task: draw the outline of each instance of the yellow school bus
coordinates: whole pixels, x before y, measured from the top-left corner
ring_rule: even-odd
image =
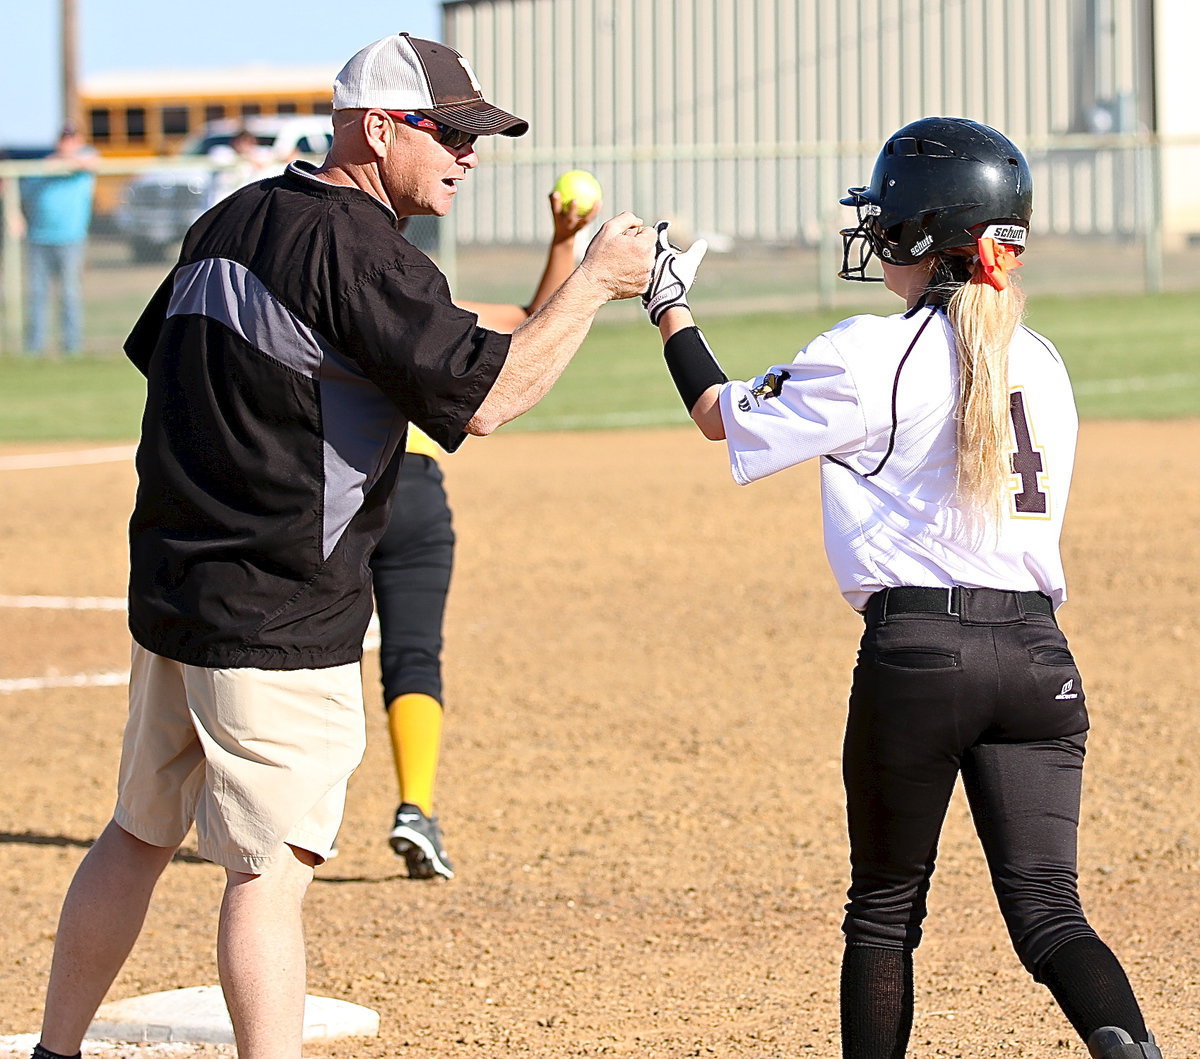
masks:
[[[115,158],[160,156],[172,154],[187,137],[207,123],[219,119],[241,120],[259,115],[331,114],[332,83],[337,67],[277,67],[257,65],[237,68],[201,70],[142,71],[96,75],[88,79],[81,88],[80,107],[86,137],[102,156]],[[112,212],[118,201],[125,178],[101,177],[97,189],[96,208],[99,213]]]

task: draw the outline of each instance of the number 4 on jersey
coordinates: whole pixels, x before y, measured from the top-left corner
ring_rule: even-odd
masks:
[[[1042,453],[1033,446],[1024,404],[1023,392],[1015,389],[1010,396],[1010,413],[1014,429],[1015,450],[1011,458],[1013,473],[1018,478],[1020,487],[1014,498],[1016,514],[1043,515],[1047,513],[1047,494],[1038,489],[1038,475],[1045,468]]]

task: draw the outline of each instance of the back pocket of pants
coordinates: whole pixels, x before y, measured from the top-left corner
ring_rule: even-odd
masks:
[[[1029,653],[1032,662],[1039,665],[1060,667],[1065,666],[1075,667],[1075,661],[1069,649],[1059,645],[1045,645],[1030,648]]]
[[[881,651],[875,656],[877,664],[894,669],[927,671],[952,670],[960,668],[960,658],[957,652],[948,652],[916,647],[912,648],[894,648]]]

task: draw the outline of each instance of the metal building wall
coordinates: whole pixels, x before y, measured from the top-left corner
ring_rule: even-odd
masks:
[[[470,57],[490,98],[531,120],[531,133],[517,141],[489,137],[480,153],[487,168],[456,208],[459,239],[477,242],[535,242],[544,230],[544,199],[558,171],[577,166],[594,170],[606,187],[606,211],[629,208],[648,216],[670,216],[697,231],[749,240],[815,243],[842,217],[836,202],[846,185],[866,181],[882,138],[911,119],[932,113],[969,116],[999,127],[1027,149],[1038,186],[1036,222],[1043,231],[1065,234],[1134,234],[1152,207],[1135,189],[1148,164],[1137,133],[1152,126],[1149,45],[1150,0],[665,0],[461,0],[443,4],[445,39]]]

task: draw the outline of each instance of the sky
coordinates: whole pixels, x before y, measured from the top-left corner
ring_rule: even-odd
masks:
[[[439,0],[124,0],[76,0],[79,26],[78,53],[81,79],[100,73],[152,69],[199,69],[262,63],[285,65],[330,64],[331,77],[358,48],[392,32],[407,30],[417,36],[438,37],[441,21]],[[59,66],[60,0],[0,0],[0,25],[5,26],[0,51],[0,146],[33,146],[52,143],[62,120],[61,75]]]

